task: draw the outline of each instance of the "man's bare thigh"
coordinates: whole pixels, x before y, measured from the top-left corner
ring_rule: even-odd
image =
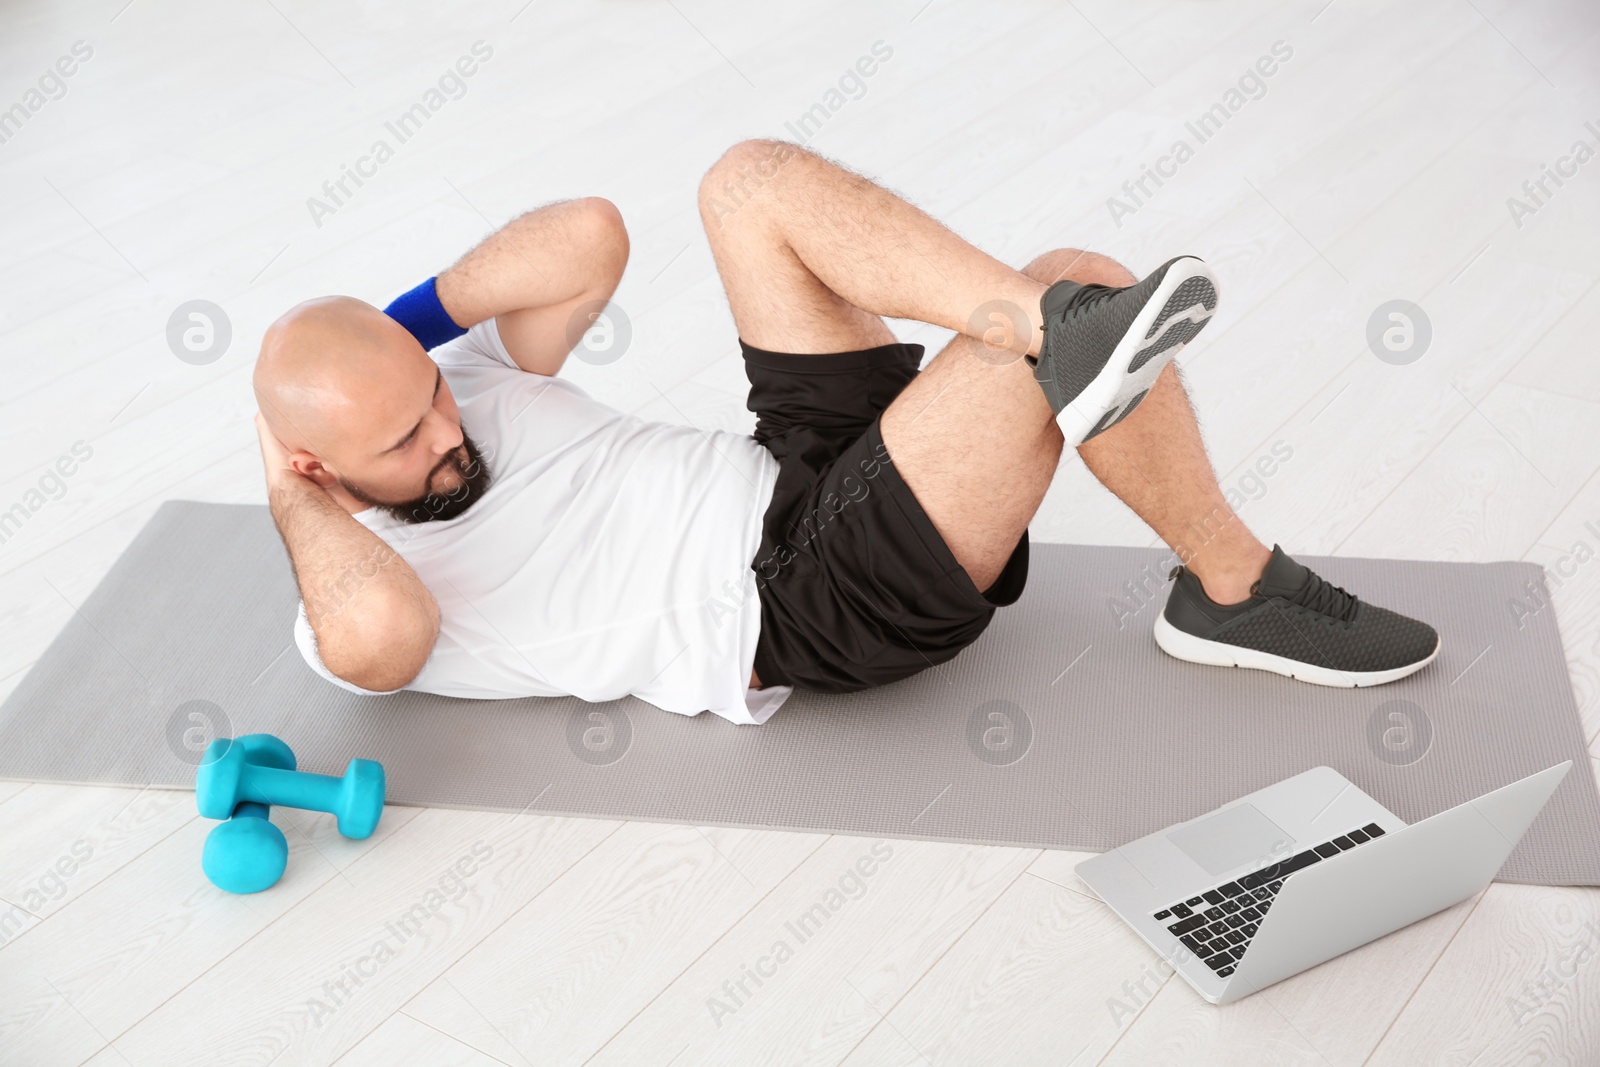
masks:
[[[776,352],[815,354],[852,351],[893,343],[897,340],[883,319],[844,300],[806,267],[765,216],[772,206],[761,198],[773,194],[762,187],[778,166],[815,166],[814,159],[796,150],[785,157],[748,142],[733,147],[710,168],[701,183],[699,201],[702,220],[740,338],[753,347]]]
[[[1051,484],[1064,444],[1052,412],[1028,362],[1018,353],[989,345],[963,334],[957,335],[887,408],[881,418],[882,435],[893,463],[954,554],[981,591],[999,576]],[[1131,284],[1132,276],[1112,259],[1074,249],[1057,249],[1039,256],[1022,272],[1047,284],[1063,278],[1114,285]]]

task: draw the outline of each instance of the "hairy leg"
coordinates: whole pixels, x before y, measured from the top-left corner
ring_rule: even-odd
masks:
[[[1250,584],[1260,575],[1272,552],[1236,516],[1219,485],[1205,450],[1199,427],[1175,362],[1165,367],[1148,397],[1123,422],[1078,447],[1078,453],[1090,471],[1165,541],[1189,569],[1199,577],[1207,595],[1220,604],[1232,604],[1250,597]]]
[[[818,353],[855,350],[896,340],[880,316],[914,319],[962,332],[984,333],[1021,353],[1037,355],[1042,338],[1040,300],[1045,286],[983,252],[904,199],[816,153],[782,141],[755,140],[736,143],[708,171],[700,184],[700,213],[741,339],[770,351]]]
[[[895,465],[978,588],[985,589],[997,578],[1048,488],[1065,442],[1023,353],[1038,354],[1042,323],[1038,300],[1050,283],[1063,278],[1121,286],[1136,279],[1107,257],[1074,249],[1048,251],[1019,272],[995,260],[895,194],[807,150],[776,141],[746,141],[732,147],[707,173],[700,186],[701,215],[741,338],[755,347],[781,352],[828,353],[891,343],[896,339],[880,316],[917,319],[959,332],[882,414],[882,433]],[[1190,565],[1214,600],[1240,601],[1270,554],[1231,512],[1210,468],[1193,412],[1171,365],[1132,414],[1077,449],[1092,473],[1145,521]]]
[[[983,590],[997,578],[1048,490],[1065,442],[1028,364],[1009,351],[958,335],[885,411],[881,429],[892,460],[976,585]],[[1169,364],[1138,408],[1126,418],[1076,449],[1090,471],[1159,535],[1199,577],[1209,596],[1223,604],[1245,599],[1270,554],[1234,514],[1217,483],[1175,364]],[[1110,258],[1074,249],[1058,249],[1035,258],[1023,271],[1046,285],[1060,279],[1119,286],[1133,284],[1135,277]]]

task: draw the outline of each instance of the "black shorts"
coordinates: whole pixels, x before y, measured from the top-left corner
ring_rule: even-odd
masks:
[[[758,415],[754,437],[776,457],[780,467],[753,566],[762,622],[753,668],[763,685],[789,685],[829,692],[850,692],[890,683],[951,659],[985,630],[997,607],[1015,603],[1024,589],[1028,565],[1028,537],[1025,530],[1002,573],[987,591],[977,589],[894,466],[881,437],[879,415],[918,372],[923,345],[896,343],[854,352],[813,355],[772,353],[741,343],[750,389],[747,407]]]

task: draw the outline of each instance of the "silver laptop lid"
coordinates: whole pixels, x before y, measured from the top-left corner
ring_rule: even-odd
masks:
[[[1218,1002],[1232,1002],[1459,902],[1482,890],[1493,878],[1573,764],[1568,760],[1288,876]]]

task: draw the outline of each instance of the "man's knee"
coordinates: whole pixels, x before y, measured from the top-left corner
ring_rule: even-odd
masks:
[[[788,142],[759,138],[737,142],[725,151],[700,180],[698,195],[702,217],[708,227],[715,227],[723,217],[736,211],[755,198],[761,189],[776,177],[781,167],[804,154],[804,150]]]
[[[1029,263],[1022,272],[1031,278],[1048,284],[1065,279],[1087,284],[1097,284],[1120,287],[1135,284],[1137,278],[1118,262],[1099,253],[1070,248],[1057,248],[1042,254]]]

